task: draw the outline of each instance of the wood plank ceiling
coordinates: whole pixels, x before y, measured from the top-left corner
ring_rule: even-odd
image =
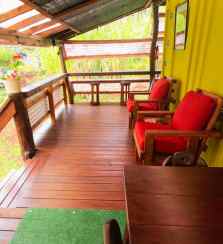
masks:
[[[73,0],[13,0],[12,3],[15,3],[15,7],[8,5],[10,7],[8,11],[1,11],[1,4],[4,4],[4,0],[0,0],[0,44],[3,43],[19,43],[29,45],[46,45],[51,43],[50,40],[65,40],[103,25],[111,22],[120,18],[141,10],[150,6],[152,0]]]

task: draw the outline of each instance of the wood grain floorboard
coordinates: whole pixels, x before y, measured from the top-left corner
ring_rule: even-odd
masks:
[[[36,130],[35,139],[38,146],[38,153],[29,163],[26,170],[18,181],[13,183],[8,194],[4,193],[4,199],[2,199],[0,214],[0,241],[5,241],[11,238],[19,222],[23,216],[26,208],[34,207],[43,208],[75,208],[98,209],[112,209],[117,210],[124,209],[123,170],[124,165],[135,164],[135,154],[131,135],[128,129],[128,115],[125,107],[114,105],[91,106],[89,105],[73,105],[64,110],[59,117],[55,126],[51,127],[47,125]],[[6,185],[2,188],[6,189]]]
[[[60,116],[55,126],[51,127],[42,128],[36,131],[36,139],[38,143],[39,152],[34,159],[38,165],[30,172],[28,177],[18,188],[15,195],[10,199],[6,199],[7,204],[3,204],[4,207],[26,207],[64,207],[101,208],[112,209],[123,208],[124,204],[123,183],[123,166],[129,164],[135,164],[135,154],[131,137],[128,128],[128,115],[125,107],[114,105],[91,106],[89,105],[76,105],[68,107]],[[47,156],[43,156],[44,152]]]

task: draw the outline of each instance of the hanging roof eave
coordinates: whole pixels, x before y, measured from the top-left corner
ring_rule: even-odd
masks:
[[[152,0],[111,0],[67,0],[66,2],[61,0],[56,1],[52,0],[43,1],[41,0],[17,0],[21,2],[22,5],[0,15],[0,44],[19,44],[33,46],[46,46],[58,44],[63,40],[69,39],[75,36],[89,31],[111,22],[149,7],[151,4]],[[6,22],[32,12],[33,11],[37,12],[35,16],[30,16],[26,19],[21,19],[18,23],[2,27]],[[159,2],[164,0],[154,0]]]

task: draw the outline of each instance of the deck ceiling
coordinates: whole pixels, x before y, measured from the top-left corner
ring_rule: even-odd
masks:
[[[15,6],[10,6],[10,10],[1,12],[1,4],[4,5],[4,1],[0,0],[0,43],[6,39],[11,43],[18,40],[20,37],[20,43],[25,42],[26,38],[31,38],[34,43],[36,39],[40,42],[43,40],[65,40],[116,20],[120,18],[144,9],[150,6],[152,0],[12,0],[12,4],[15,3]],[[12,36],[18,37],[14,40]]]

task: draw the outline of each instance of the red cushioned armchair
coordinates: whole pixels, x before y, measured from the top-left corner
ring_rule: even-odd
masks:
[[[212,129],[213,128],[221,110],[223,102],[221,97],[204,91],[199,90],[197,91],[189,91],[177,107],[174,113],[166,111],[147,111],[138,112],[137,120],[135,124],[134,133],[134,139],[138,158],[147,164],[158,163],[162,163],[162,159],[168,155],[174,154],[175,152],[188,151],[192,152],[194,156],[194,164],[196,164],[198,158],[206,146],[206,142],[209,137],[218,137],[221,135]],[[145,118],[158,117],[163,119],[159,122],[146,122]]]
[[[129,92],[129,98],[127,102],[127,107],[129,114],[129,128],[133,128],[136,117],[137,111],[149,111],[164,110],[168,109],[168,105],[170,100],[171,88],[171,83],[174,81],[170,79],[165,77],[155,80],[153,84],[150,92]],[[147,100],[136,100],[135,97],[137,95],[146,95],[148,94],[149,95]]]

